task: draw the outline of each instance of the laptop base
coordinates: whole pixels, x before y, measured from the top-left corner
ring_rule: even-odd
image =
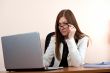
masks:
[[[18,72],[23,71],[21,72],[26,71],[24,72],[29,71],[45,71],[56,70],[64,68],[62,67],[45,67],[41,68],[36,68],[24,69],[6,69],[6,71],[16,71]]]

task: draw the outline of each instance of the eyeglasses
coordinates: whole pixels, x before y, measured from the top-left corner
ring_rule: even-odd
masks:
[[[68,27],[68,23],[64,22],[63,23],[59,23],[59,28],[63,28],[61,27],[66,28]]]

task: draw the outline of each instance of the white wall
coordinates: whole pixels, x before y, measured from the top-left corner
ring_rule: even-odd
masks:
[[[42,48],[44,48],[44,41],[46,36],[49,32],[54,31],[55,20],[58,13],[61,9],[65,9],[67,8],[72,10],[75,15],[81,29],[84,32],[90,36],[92,41],[92,48],[87,49],[86,63],[87,62],[94,62],[105,61],[109,61],[110,59],[110,50],[109,46],[110,44],[108,40],[110,36],[108,35],[110,32],[110,10],[110,1],[108,0],[0,0],[0,37],[5,35],[9,35],[21,33],[28,32],[36,31],[40,32],[41,36],[42,44]],[[0,66],[4,66],[3,61],[3,56],[1,44],[0,45]]]

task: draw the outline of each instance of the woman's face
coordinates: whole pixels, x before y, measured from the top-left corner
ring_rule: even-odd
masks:
[[[68,37],[69,31],[69,26],[66,18],[65,17],[61,17],[59,20],[59,29],[61,33],[64,37]]]

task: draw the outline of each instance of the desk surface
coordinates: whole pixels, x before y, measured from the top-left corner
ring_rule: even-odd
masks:
[[[21,72],[13,72],[15,71],[11,72],[4,72],[6,71],[2,72],[4,71],[0,72],[1,73],[74,73],[72,72],[79,73],[93,73],[106,72],[110,72],[110,68],[86,68],[80,67],[76,68],[72,67],[67,67],[69,68],[58,69],[58,70],[44,71],[27,71],[23,72],[25,71]]]

